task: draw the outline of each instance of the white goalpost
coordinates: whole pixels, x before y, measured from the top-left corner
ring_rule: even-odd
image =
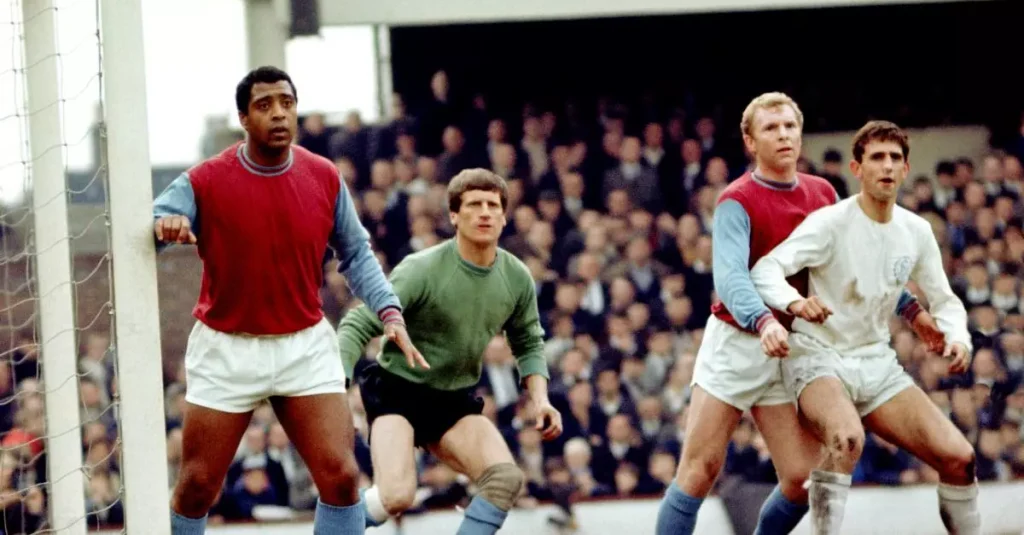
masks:
[[[153,195],[149,146],[141,0],[100,0],[104,121],[102,130],[106,140],[109,216],[113,273],[114,304],[118,375],[126,380],[120,381],[120,423],[126,528],[129,534],[170,535],[167,456],[164,429],[164,408],[158,298],[152,208]]]
[[[170,535],[168,476],[157,282],[152,226],[152,172],[150,164],[141,0],[95,0],[95,20],[61,20],[63,6],[55,0],[20,0],[24,118],[28,134],[28,161],[22,161],[30,188],[29,244],[21,255],[34,260],[35,310],[45,412],[46,487],[46,531],[65,535],[85,535],[100,507],[90,501],[89,475],[93,467],[83,453],[83,425],[89,425],[86,395],[79,382],[85,375],[79,361],[80,338],[98,322],[75,316],[82,309],[76,301],[78,286],[74,240],[81,237],[69,223],[71,189],[68,184],[66,116],[67,97],[63,70],[69,67],[59,44],[60,24],[82,25],[99,39],[100,70],[92,75],[100,88],[96,177],[105,178],[105,208],[98,217],[109,248],[86,278],[95,276],[106,262],[109,291],[103,325],[109,323],[109,353],[116,355],[110,420],[116,421],[117,436],[109,457],[120,458],[118,500],[128,534]],[[7,305],[18,295],[2,286]],[[14,258],[5,243],[0,259]],[[8,0],[13,16],[19,0]],[[10,321],[9,332],[16,331],[15,322]],[[16,60],[11,70],[19,74]]]
[[[45,395],[47,470],[48,475],[50,524],[58,533],[71,535],[86,534],[82,444],[81,446],[76,331],[73,297],[73,285],[63,150],[56,149],[65,143],[61,116],[60,73],[54,0],[24,0],[22,5],[26,92],[34,221],[35,276],[37,283],[40,351],[44,357],[42,376]]]

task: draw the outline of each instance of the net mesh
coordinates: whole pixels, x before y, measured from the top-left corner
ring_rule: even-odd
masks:
[[[75,432],[81,436],[86,522],[90,527],[120,525],[123,519],[117,416],[118,405],[116,361],[114,357],[109,226],[106,181],[100,123],[102,112],[98,9],[96,0],[57,0],[51,9],[37,9],[38,0],[1,0],[0,43],[7,44],[10,52],[0,57],[0,274],[0,455],[0,501],[4,533],[44,533],[63,527],[52,524],[50,483],[70,475],[58,473],[48,474],[47,454],[52,436]],[[59,385],[44,384],[42,368],[49,357],[40,350],[46,341],[62,333],[41,332],[38,254],[59,243],[43,243],[37,232],[34,212],[53,202],[67,201],[68,241],[72,266],[69,280],[74,318],[77,374],[60,381],[77,381],[80,429],[49,429],[44,406]],[[32,21],[25,17],[54,17],[56,22],[56,60],[60,97],[54,102],[37,102],[30,106],[26,75],[36,68],[52,68],[52,61],[26,62],[25,29]],[[64,192],[52,199],[33,195],[33,153],[61,151],[66,176]],[[60,108],[61,141],[45,147],[30,147],[30,128],[35,112],[50,105]]]

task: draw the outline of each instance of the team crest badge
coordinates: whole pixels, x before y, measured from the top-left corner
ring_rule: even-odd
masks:
[[[898,284],[903,285],[908,282],[913,265],[913,259],[909,256],[902,256],[895,259],[892,266],[892,271],[895,279]]]

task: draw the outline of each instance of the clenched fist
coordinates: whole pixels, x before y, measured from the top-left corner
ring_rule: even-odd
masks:
[[[831,309],[826,305],[816,296],[796,301],[790,304],[787,311],[791,314],[813,323],[823,323],[832,313]]]
[[[762,349],[766,355],[770,357],[781,358],[787,357],[789,353],[788,332],[778,321],[772,318],[765,325],[761,331],[761,341]]]
[[[191,229],[191,223],[186,216],[177,215],[162,217],[156,220],[154,227],[156,239],[163,243],[194,244],[198,241]]]

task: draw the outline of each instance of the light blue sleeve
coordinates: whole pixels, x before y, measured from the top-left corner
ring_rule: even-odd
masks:
[[[719,298],[738,323],[748,329],[756,330],[757,320],[770,312],[755,288],[750,276],[749,262],[751,229],[749,216],[739,202],[729,199],[719,204],[714,212],[712,242],[713,259],[712,264],[713,279],[715,290]]]
[[[158,195],[153,204],[154,221],[163,217],[180,215],[188,218],[193,233],[198,237],[199,231],[197,206],[190,178],[187,173],[183,173],[174,180]],[[167,248],[170,244],[157,242],[157,253]]]
[[[353,294],[362,301],[373,311],[378,314],[387,307],[401,308],[401,304],[370,246],[370,234],[361,224],[353,201],[343,180],[340,187],[336,202],[334,230],[330,242],[340,261],[338,270],[345,276]]]

